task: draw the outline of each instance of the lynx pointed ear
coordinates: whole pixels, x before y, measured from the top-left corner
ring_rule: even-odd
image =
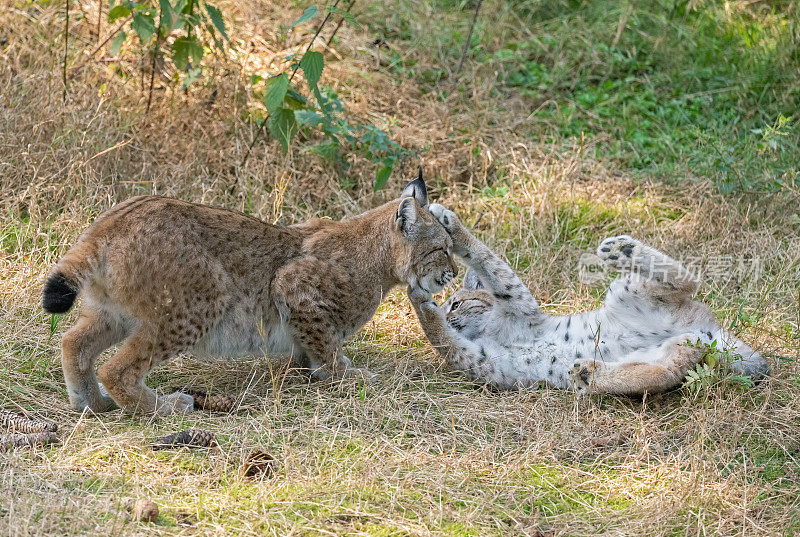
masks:
[[[471,268],[469,268],[466,273],[463,283],[463,288],[470,290],[483,289],[484,287],[477,274],[475,270]]]
[[[401,196],[402,198],[411,197],[416,199],[420,206],[424,207],[428,205],[427,190],[422,174],[422,168],[420,165],[419,170],[419,174],[418,178],[410,182],[405,188]]]
[[[418,218],[418,206],[414,197],[405,197],[400,203],[395,218],[396,224],[401,232],[405,235],[409,235],[414,228]]]

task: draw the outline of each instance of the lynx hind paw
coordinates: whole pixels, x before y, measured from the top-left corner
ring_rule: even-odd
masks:
[[[609,237],[602,241],[598,248],[597,253],[598,257],[615,266],[624,267],[629,267],[638,261],[642,256],[642,243],[626,234],[614,237]]]
[[[582,359],[575,361],[570,372],[571,383],[574,390],[579,393],[590,393],[593,378],[598,369],[599,365],[594,359]]]
[[[447,209],[440,204],[434,203],[435,204],[430,204],[428,210],[447,231],[452,233],[454,231],[459,227],[460,222],[455,213]]]

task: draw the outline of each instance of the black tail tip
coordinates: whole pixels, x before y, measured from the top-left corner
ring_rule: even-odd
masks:
[[[58,314],[66,313],[72,306],[77,298],[79,286],[77,282],[67,277],[61,273],[55,273],[48,277],[44,287],[43,294],[42,307],[47,313]]]

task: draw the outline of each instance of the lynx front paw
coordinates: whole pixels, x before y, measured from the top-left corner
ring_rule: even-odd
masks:
[[[575,361],[570,374],[571,383],[574,390],[579,393],[590,393],[594,377],[600,365],[595,359],[582,359]]]
[[[452,234],[455,231],[460,227],[460,222],[455,213],[447,209],[440,204],[434,203],[435,204],[430,204],[428,210],[447,231]]]
[[[166,416],[174,414],[179,414],[192,412],[194,409],[194,398],[190,395],[180,392],[175,392],[169,395],[158,397],[156,413],[161,416]]]
[[[597,250],[597,256],[613,266],[620,268],[628,268],[640,261],[642,256],[642,244],[637,240],[627,235],[622,235],[614,237],[609,237],[602,241]]]
[[[407,294],[410,300],[414,304],[420,305],[428,302],[433,302],[432,294],[428,291],[422,288],[418,285],[413,286],[409,285],[407,288]]]
[[[445,229],[451,237],[453,244],[453,250],[455,254],[466,259],[470,258],[470,245],[471,235],[463,226],[456,214],[439,204],[430,204],[429,211]]]

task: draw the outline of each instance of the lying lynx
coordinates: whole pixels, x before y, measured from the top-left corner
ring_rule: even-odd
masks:
[[[321,218],[286,227],[274,226],[237,212],[155,196],[134,197],[106,211],[89,227],[53,270],[44,287],[43,308],[50,313],[68,312],[80,290],[85,302],[76,325],[62,337],[62,364],[70,402],[78,410],[106,411],[117,404],[129,412],[166,414],[193,410],[193,398],[180,392],[160,397],[143,382],[149,371],[181,352],[222,357],[258,353],[288,353],[318,378],[370,375],[352,368],[350,360],[342,354],[342,342],[366,323],[390,289],[402,283],[437,293],[458,271],[450,253],[452,243],[448,234],[427,210],[427,191],[421,175],[404,189],[403,197],[365,213],[339,222]],[[98,369],[99,385],[93,367],[98,354],[122,340],[120,350]]]
[[[542,313],[530,292],[508,265],[464,228],[454,213],[437,204],[432,204],[429,209],[452,236],[454,253],[470,266],[463,285],[440,309],[426,290],[411,284],[408,291],[426,336],[452,367],[464,372],[472,379],[503,389],[537,386],[543,383],[559,388],[591,393],[638,394],[663,391],[681,384],[688,371],[703,358],[705,345],[717,340],[717,345],[736,354],[731,367],[742,373],[758,376],[768,373],[767,365],[758,353],[721,328],[708,308],[692,299],[700,282],[680,263],[628,236],[608,237],[598,248],[598,256],[613,267],[629,273],[613,282],[608,290],[604,307],[595,311],[563,316],[553,316]]]

